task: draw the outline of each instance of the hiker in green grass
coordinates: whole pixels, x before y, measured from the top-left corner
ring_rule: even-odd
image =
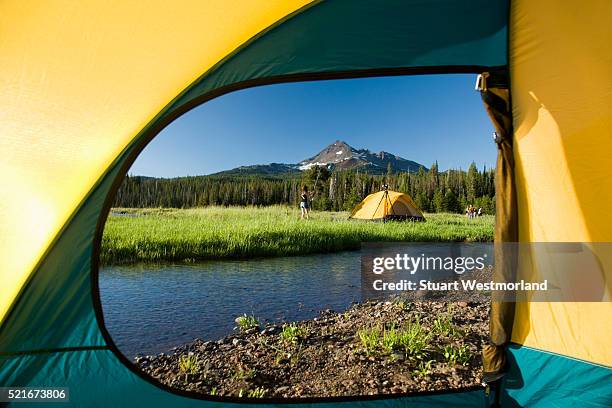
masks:
[[[310,203],[310,194],[309,194],[307,186],[304,186],[301,193],[300,198],[301,219],[309,219]]]

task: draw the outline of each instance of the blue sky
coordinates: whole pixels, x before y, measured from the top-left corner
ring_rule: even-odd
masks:
[[[192,110],[176,120],[160,133],[143,151],[130,170],[129,174],[162,177],[208,174],[244,165],[275,162],[296,163],[317,153],[327,145],[337,140],[343,140],[355,148],[366,148],[376,152],[383,150],[423,164],[428,167],[437,160],[442,170],[450,168],[467,168],[473,160],[481,169],[483,165],[491,167],[495,164],[496,149],[491,137],[493,127],[484,110],[479,94],[474,89],[475,75],[429,75],[324,81],[272,85],[238,91],[222,96]]]

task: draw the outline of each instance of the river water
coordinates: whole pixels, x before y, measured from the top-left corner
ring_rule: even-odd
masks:
[[[260,259],[244,261],[214,261],[191,264],[145,264],[103,267],[99,274],[100,293],[106,327],[120,350],[129,358],[142,354],[160,353],[198,338],[206,340],[216,340],[231,333],[235,325],[235,318],[243,314],[254,315],[263,323],[312,319],[322,309],[342,310],[360,300],[360,251],[320,255]]]
[[[99,275],[100,293],[106,327],[121,351],[130,358],[140,354],[156,354],[197,339],[217,340],[233,332],[236,317],[246,314],[253,315],[262,323],[312,319],[325,309],[341,311],[364,298],[376,298],[377,294],[365,289],[373,287],[371,282],[382,275],[366,274],[363,282],[361,272],[362,260],[365,270],[371,270],[372,258],[410,252],[417,257],[432,256],[454,258],[481,255],[493,261],[493,245],[485,243],[407,243],[403,244],[364,244],[360,251],[236,261],[212,261],[190,264],[141,264],[126,266],[109,266],[101,269]],[[423,279],[456,277],[454,270],[424,270],[413,276],[404,272],[385,272],[385,279],[392,282],[405,278]]]

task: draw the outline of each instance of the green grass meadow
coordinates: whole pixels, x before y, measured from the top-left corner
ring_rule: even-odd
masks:
[[[427,222],[375,222],[348,220],[348,212],[312,212],[309,220],[299,220],[299,209],[282,206],[265,207],[211,207],[192,209],[113,209],[106,223],[102,241],[101,264],[161,261],[191,261],[217,259],[245,259],[257,257],[288,256],[359,249],[361,242],[403,241],[420,242],[448,242],[455,241],[487,242],[493,240],[494,216],[488,215],[472,220],[458,214],[425,214]],[[119,211],[123,215],[112,215]]]

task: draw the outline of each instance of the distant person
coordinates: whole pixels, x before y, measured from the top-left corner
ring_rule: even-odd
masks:
[[[309,219],[310,199],[310,197],[307,186],[304,186],[301,193],[300,198],[301,219]]]
[[[483,213],[482,207],[479,207],[477,212],[477,216],[480,217],[484,214]]]

